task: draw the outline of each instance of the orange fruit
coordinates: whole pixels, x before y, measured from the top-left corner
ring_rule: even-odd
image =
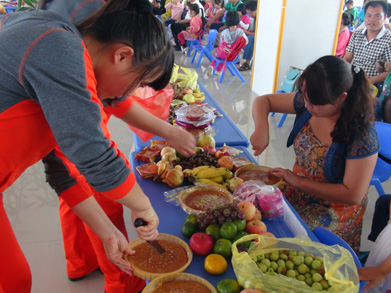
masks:
[[[237,226],[232,222],[225,222],[220,228],[220,233],[221,237],[225,238],[226,239],[231,239],[235,237],[237,233]]]
[[[240,287],[237,281],[233,279],[227,278],[225,279],[223,279],[218,283],[216,288],[218,293],[239,293],[240,291]]]
[[[232,244],[230,240],[222,238],[220,238],[215,242],[213,250],[214,253],[221,255],[226,258],[229,258],[232,254]]]
[[[218,254],[210,254],[205,258],[204,267],[206,271],[210,274],[215,275],[220,275],[224,273],[227,269],[228,264],[227,263],[226,259],[222,256]]]

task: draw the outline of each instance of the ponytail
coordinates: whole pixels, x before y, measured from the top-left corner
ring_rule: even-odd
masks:
[[[347,92],[347,96],[342,107],[340,116],[331,135],[334,141],[343,142],[347,143],[352,137],[366,132],[374,119],[374,100],[371,94],[371,86],[366,74],[362,69],[356,66],[351,66],[350,70],[353,77],[353,83],[351,87]]]
[[[91,35],[100,42],[109,45],[115,43],[123,43],[128,45],[134,50],[132,71],[140,70],[141,73],[139,78],[133,81],[129,88],[133,87],[141,82],[148,74],[155,73],[159,75],[154,82],[145,85],[152,86],[156,91],[164,88],[168,83],[170,79],[174,62],[174,53],[165,28],[158,18],[153,15],[152,10],[152,6],[148,0],[110,0],[104,6],[91,16],[77,25],[79,32],[83,35]]]

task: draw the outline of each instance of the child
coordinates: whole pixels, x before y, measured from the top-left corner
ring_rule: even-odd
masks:
[[[248,40],[246,35],[243,30],[237,27],[240,21],[238,11],[232,10],[227,12],[226,19],[226,24],[228,29],[223,30],[220,36],[220,43],[216,51],[216,57],[223,59],[225,59],[230,52],[235,41],[241,37],[245,39],[247,44]],[[214,68],[216,64],[215,60],[213,60],[208,68],[208,73],[207,71],[208,76],[211,76]],[[220,74],[223,67],[223,63],[219,63],[216,69],[217,74]]]
[[[391,195],[383,195],[378,198],[376,204],[375,211],[373,216],[372,229],[368,239],[372,241],[376,241],[370,252],[365,267],[358,269],[360,280],[369,282],[364,288],[365,291],[371,289],[373,289],[369,292],[391,292],[391,250],[390,246],[391,232],[391,221],[390,217],[391,211]]]
[[[248,30],[249,26],[250,26],[251,20],[249,16],[246,11],[245,6],[244,4],[240,4],[237,8],[237,12],[239,13],[240,21],[238,27],[244,30]]]
[[[171,2],[165,5],[165,8],[171,10],[171,17],[168,18],[164,23],[166,27],[175,22],[181,20],[182,13],[184,8],[184,5],[182,4],[182,0],[172,0]]]
[[[216,14],[222,10],[223,4],[223,0],[212,0],[213,7],[207,13],[205,10],[205,16],[206,14],[208,19],[213,18]],[[205,33],[204,36],[204,40],[206,40],[208,39],[208,35],[210,28],[211,27],[206,27]],[[216,23],[220,23],[222,18],[219,18],[219,19],[214,22]]]
[[[185,54],[187,53],[186,40],[194,40],[198,39],[200,30],[201,30],[203,22],[202,18],[199,15],[199,6],[196,4],[189,4],[191,3],[187,4],[189,12],[191,17],[190,21],[190,25],[191,26],[187,27],[186,31],[181,31],[178,35],[178,39],[180,43],[181,47],[182,53]]]
[[[338,38],[337,46],[336,51],[336,56],[339,57],[343,58],[348,43],[350,38],[350,32],[348,28],[349,25],[351,25],[351,16],[349,13],[345,12],[342,15],[340,30]]]
[[[352,15],[352,23],[353,27],[355,25],[358,18],[358,11],[356,7],[354,7],[354,1],[352,0],[347,0],[345,3],[345,4],[347,8],[344,12],[346,12]]]

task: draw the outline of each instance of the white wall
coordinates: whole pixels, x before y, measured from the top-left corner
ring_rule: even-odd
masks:
[[[322,56],[332,54],[336,32],[339,16],[341,0],[320,0],[316,1],[302,0],[287,0],[285,19],[281,48],[280,61],[278,69],[278,76],[277,89],[278,89],[289,66],[292,65],[303,69],[310,63]],[[281,16],[282,0],[259,0],[256,46],[256,54],[253,62],[255,66],[253,74],[253,91],[259,95],[273,92],[274,77],[276,64],[278,38]]]

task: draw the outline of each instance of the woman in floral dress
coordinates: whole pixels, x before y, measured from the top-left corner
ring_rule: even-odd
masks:
[[[296,160],[292,171],[280,168],[269,170],[274,174],[281,177],[288,183],[283,192],[289,201],[311,229],[321,226],[340,236],[357,252],[359,252],[362,223],[367,204],[366,192],[376,163],[379,144],[373,121],[373,102],[370,91],[370,86],[365,73],[359,67],[353,67],[342,59],[332,56],[324,56],[307,67],[298,81],[298,93],[264,95],[256,98],[253,105],[253,117],[255,124],[255,130],[250,139],[255,155],[259,155],[269,144],[268,117],[269,112],[296,113],[297,115],[294,127],[288,139],[288,146],[293,144],[296,156]]]

